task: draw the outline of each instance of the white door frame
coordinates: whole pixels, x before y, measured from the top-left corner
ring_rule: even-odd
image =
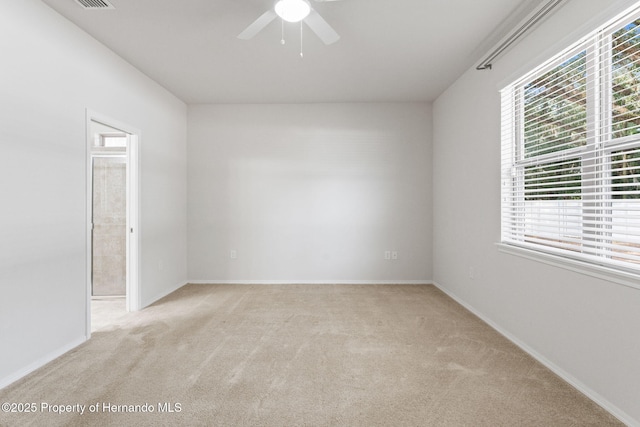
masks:
[[[126,175],[127,200],[126,269],[126,303],[127,311],[136,311],[140,310],[140,243],[140,222],[139,207],[140,187],[139,172],[140,168],[139,153],[140,131],[136,128],[103,115],[94,111],[86,109],[86,120],[87,184],[87,204],[86,235],[87,239],[86,282],[86,338],[90,339],[91,333],[92,259],[93,254],[92,239],[92,227],[93,169],[92,152],[93,136],[91,132],[91,122],[97,122],[119,130],[127,134]]]

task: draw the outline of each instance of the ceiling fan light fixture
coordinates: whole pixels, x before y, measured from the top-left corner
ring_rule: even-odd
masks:
[[[287,22],[297,22],[301,21],[309,15],[311,9],[309,3],[304,0],[278,0],[275,5],[275,11],[277,15]]]

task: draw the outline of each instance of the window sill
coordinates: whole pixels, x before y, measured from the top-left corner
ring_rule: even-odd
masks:
[[[636,289],[640,290],[640,275],[635,273],[618,270],[585,262],[543,252],[520,247],[514,245],[503,243],[495,243],[500,252],[525,258],[579,273]]]

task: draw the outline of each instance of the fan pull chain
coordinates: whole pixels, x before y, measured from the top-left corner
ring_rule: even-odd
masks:
[[[303,21],[300,21],[300,57],[303,58]]]
[[[284,19],[281,19],[281,44],[284,45],[285,45],[284,34]]]

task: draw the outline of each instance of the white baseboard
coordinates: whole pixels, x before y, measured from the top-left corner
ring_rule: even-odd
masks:
[[[88,340],[84,336],[71,342],[64,346],[53,351],[38,359],[34,362],[24,367],[10,375],[4,378],[0,379],[0,389],[6,387],[52,361]]]
[[[640,427],[640,421],[634,419],[615,405],[555,364],[513,335],[494,322],[465,301],[435,281],[432,283],[439,289],[457,302],[510,341],[516,345],[546,367],[604,409],[622,422],[629,426]]]
[[[5,387],[20,379],[34,371],[66,353],[81,344],[87,341],[87,337],[83,337],[70,343],[46,355],[16,372],[4,378],[0,379],[0,389]],[[141,308],[147,307],[157,301],[173,292],[189,282],[182,282],[170,289],[157,295],[148,302],[144,301]]]
[[[141,309],[143,309],[149,306],[163,298],[179,289],[187,284],[192,283],[188,281],[184,281],[186,282],[181,282],[176,285],[168,290],[162,292],[153,297],[148,301],[143,301],[142,300]]]
[[[428,280],[356,280],[226,280],[214,279],[204,280],[201,279],[197,280],[190,280],[186,283],[193,284],[235,284],[239,285],[243,284],[248,285],[285,285],[302,284],[323,285],[327,284],[350,285],[432,285],[434,281]]]

